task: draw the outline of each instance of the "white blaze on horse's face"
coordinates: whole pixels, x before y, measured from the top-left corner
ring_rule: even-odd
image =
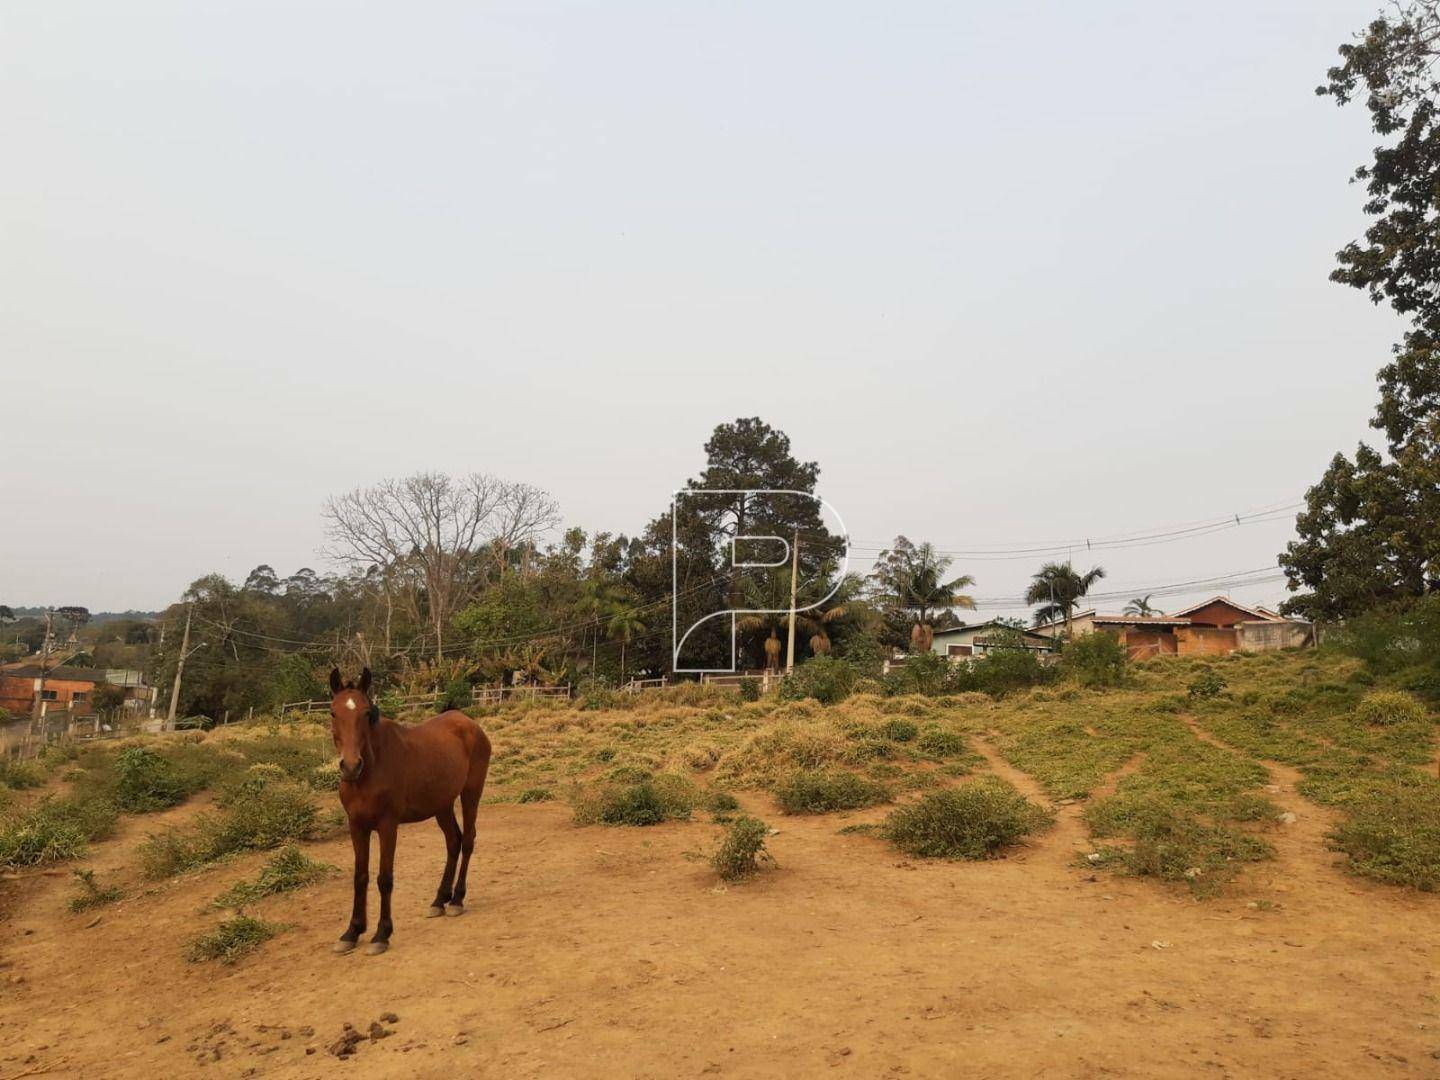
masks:
[[[368,739],[367,710],[362,708],[356,695],[351,692],[336,695],[332,703],[332,737],[339,756],[339,766],[342,779],[355,782],[363,770],[365,749]]]

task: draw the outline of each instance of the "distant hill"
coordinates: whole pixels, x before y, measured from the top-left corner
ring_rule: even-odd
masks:
[[[91,612],[90,623],[99,623],[123,619],[130,620],[153,620],[157,618],[160,612],[130,610],[122,612]],[[43,607],[11,607],[17,618],[42,618],[47,610]]]

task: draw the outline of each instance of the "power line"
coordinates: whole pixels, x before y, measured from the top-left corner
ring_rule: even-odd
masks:
[[[1249,514],[1233,514],[1227,517],[1168,531],[1135,534],[1109,539],[1084,538],[1062,543],[1032,547],[948,548],[935,547],[936,554],[966,561],[1007,561],[1032,560],[1038,557],[1057,556],[1081,549],[1088,551],[1109,551],[1151,546],[1185,540],[1264,522],[1282,520],[1304,503],[1296,503]],[[850,548],[851,555],[874,558],[891,546],[857,541]]]

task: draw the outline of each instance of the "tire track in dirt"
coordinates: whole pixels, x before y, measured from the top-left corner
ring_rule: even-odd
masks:
[[[1044,834],[1044,843],[1039,838],[1026,844],[1028,850],[1050,862],[1070,867],[1077,855],[1089,851],[1093,845],[1083,818],[1084,804],[1112,795],[1121,780],[1138,769],[1143,761],[1144,753],[1139,751],[1119,768],[1105,778],[1099,786],[1084,799],[1052,799],[1037,780],[1008,762],[984,736],[973,739],[977,751],[982,755],[993,773],[1011,784],[1027,798],[1051,810],[1055,815],[1055,825]]]

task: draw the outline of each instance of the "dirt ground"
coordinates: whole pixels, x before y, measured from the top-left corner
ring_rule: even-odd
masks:
[[[1298,818],[1276,835],[1278,854],[1222,899],[1200,901],[1152,882],[1091,874],[1075,861],[1086,845],[1079,804],[1060,805],[1057,827],[1002,860],[985,863],[910,862],[874,837],[837,834],[840,825],[877,818],[879,813],[783,819],[761,798],[751,806],[781,829],[769,842],[780,867],[748,884],[720,889],[710,869],[684,853],[709,847],[719,828],[698,823],[639,829],[576,828],[560,804],[483,806],[468,911],[462,919],[423,919],[444,857],[441,834],[431,822],[402,828],[397,864],[395,943],[385,956],[329,952],[348,915],[349,840],[311,845],[310,852],[342,868],[321,885],[263,902],[255,912],[291,928],[236,966],[186,963],[183,943],[219,918],[201,907],[230,883],[256,872],[259,856],[184,878],[93,913],[69,914],[70,869],[51,870],[8,883],[10,916],[0,927],[0,1076],[531,1077],[547,1076],[1272,1077],[1440,1076],[1440,950],[1436,941],[1437,898],[1362,882],[1344,874],[1324,846],[1325,814],[1293,793],[1294,773],[1274,765],[1272,797]],[[145,819],[129,819],[85,863],[137,890],[132,847],[150,830],[196,813],[194,805]],[[387,1038],[361,1041],[346,1061],[328,1052],[347,1022],[363,1033],[386,1013]],[[989,755],[995,769],[1038,799],[1031,780]]]

